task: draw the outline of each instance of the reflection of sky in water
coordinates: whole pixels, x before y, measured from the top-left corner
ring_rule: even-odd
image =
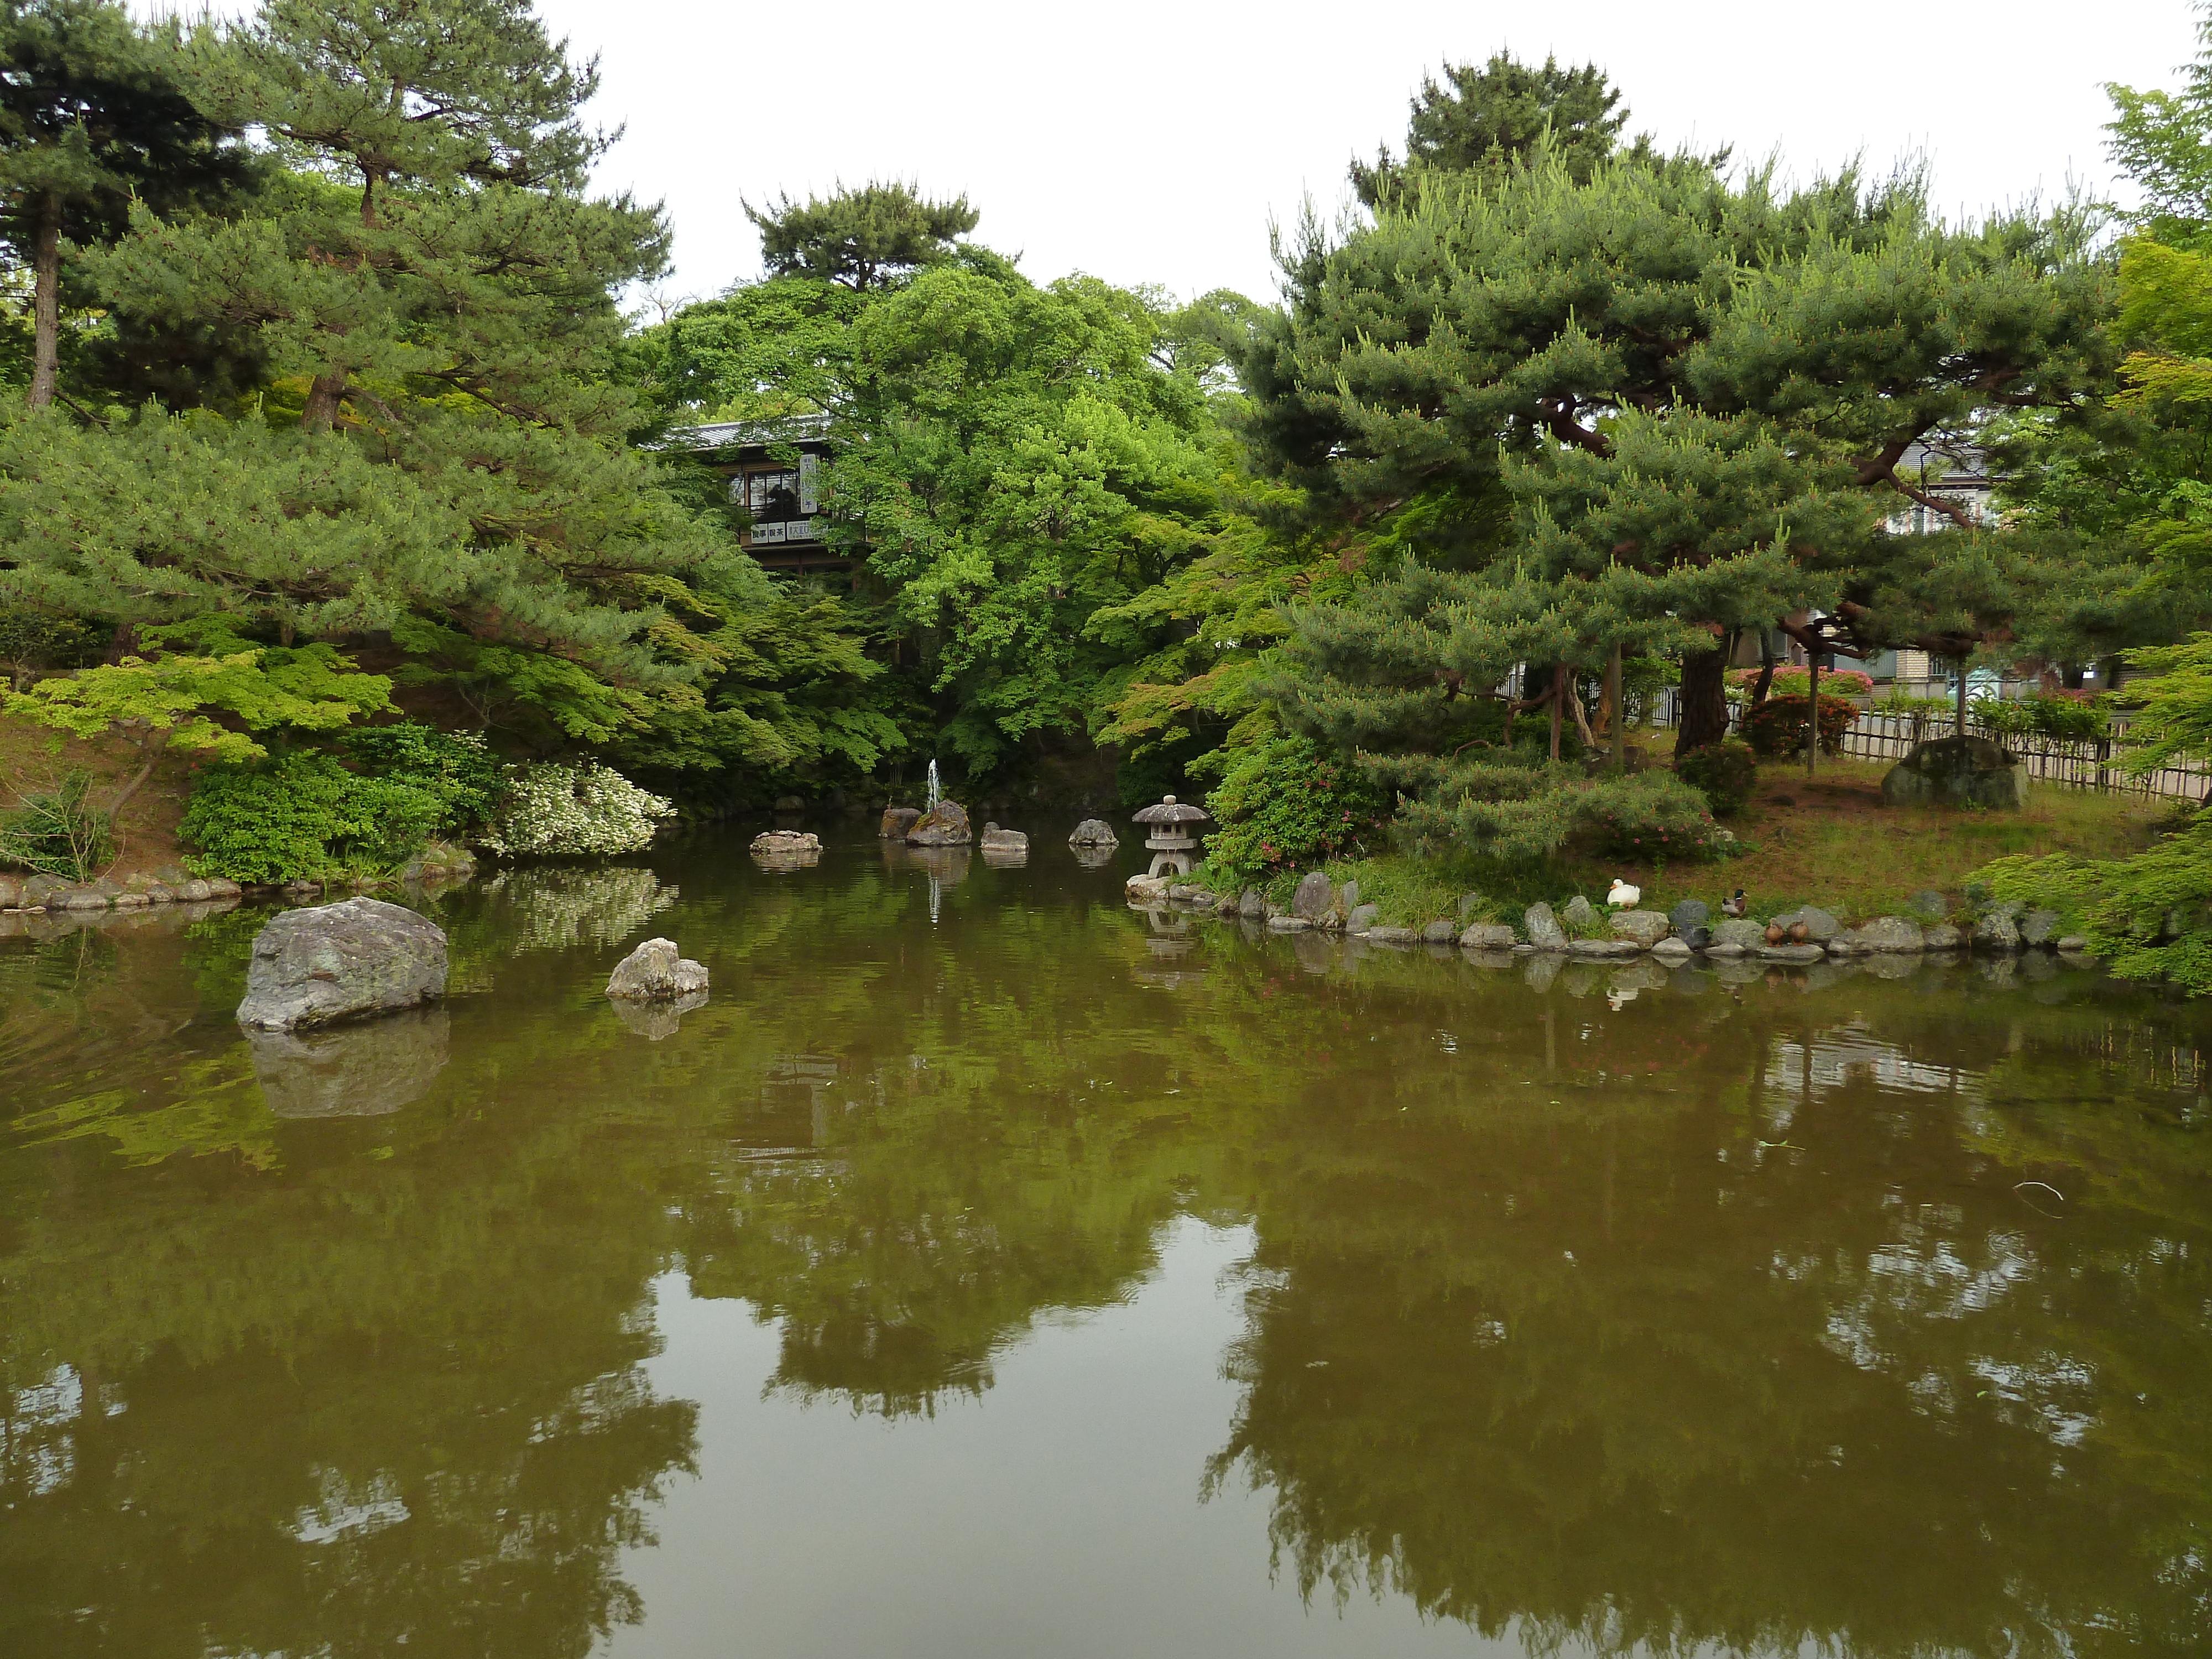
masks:
[[[1194,1503],[1194,1482],[1235,1406],[1238,1389],[1221,1374],[1221,1354],[1242,1327],[1251,1231],[1179,1219],[1159,1232],[1158,1266],[1116,1305],[1071,1316],[1041,1310],[1036,1324],[992,1352],[987,1397],[945,1396],[933,1414],[883,1421],[762,1385],[778,1366],[779,1333],[742,1302],[700,1300],[679,1273],[654,1285],[663,1351],[647,1368],[657,1392],[700,1400],[700,1480],[676,1485],[652,1517],[659,1545],[626,1553],[621,1567],[649,1609],[644,1626],[616,1631],[599,1651],[612,1659],[703,1659],[731,1653],[899,1656],[903,1659],[1042,1659],[1042,1655],[1209,1656],[1211,1659],[1425,1659],[1426,1655],[1522,1655],[1523,1644],[1425,1620],[1401,1597],[1308,1606],[1287,1577],[1268,1575],[1269,1494],[1234,1488]]]

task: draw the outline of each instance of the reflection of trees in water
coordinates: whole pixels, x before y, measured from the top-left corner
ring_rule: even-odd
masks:
[[[1503,1079],[1547,1078],[1562,1104],[1540,1115],[1510,1085],[1479,1103],[1443,1098],[1412,1079],[1364,1107],[1299,1112],[1255,1170],[1250,1326],[1229,1358],[1243,1396],[1208,1490],[1243,1479],[1273,1493],[1275,1545],[1304,1590],[1403,1592],[1425,1609],[1544,1650],[1720,1647],[1794,1655],[1807,1643],[1856,1655],[2197,1652],[2212,1632],[2205,1311],[2212,1211],[2201,1147],[2179,1123],[2128,1140],[2129,1159],[2196,1192],[2187,1214],[2100,1202],[2092,1171],[2105,1126],[2180,1103],[2160,1078],[2068,1077],[2069,1060],[2130,1020],[2105,1011],[1910,1010],[1902,988],[1874,1019],[1893,1040],[1775,1026],[1786,1006],[1720,1004],[1706,1062],[1668,1070],[1674,1103],[1615,1085],[1674,1042],[1683,1005],[1599,1025],[1569,1011],[1546,1066],[1545,1034],[1524,1023],[1495,1060]],[[1978,1133],[2008,1074],[2050,1079],[2043,1139],[2020,1162]],[[2055,1221],[2024,1203],[2014,1183],[2037,1177],[2077,1195]],[[1883,1070],[1923,1086],[1936,1054],[1956,1063],[1960,1091],[1877,1084]],[[1480,1132],[1435,1133],[1437,1116],[1480,1122]]]
[[[50,1655],[275,1653],[582,1656],[611,1622],[636,1615],[635,1597],[615,1574],[620,1550],[646,1539],[646,1510],[669,1474],[691,1467],[695,1407],[653,1395],[641,1365],[656,1345],[643,1297],[667,1249],[663,1209],[638,1152],[532,1092],[541,1109],[340,1116],[283,1123],[281,1159],[178,1155],[123,1177],[82,1139],[1,1159],[0,1352],[0,1652]],[[555,1012],[456,1054],[467,1097],[484,1102],[484,1078],[592,1060],[592,1042]],[[242,1088],[259,1095],[234,1030]]]
[[[422,1100],[381,1117],[271,1118],[235,1030],[205,1021],[127,1067],[101,1049],[115,1101],[96,1132],[0,1157],[2,1652],[389,1652],[574,1655],[635,1606],[614,1567],[659,1483],[692,1458],[690,1407],[648,1393],[646,1285],[680,1261],[697,1296],[742,1297],[782,1332],[773,1387],[893,1415],[988,1391],[995,1358],[1054,1311],[1110,1304],[1151,1268],[1158,1223],[1186,1211],[1255,1226],[1236,1419],[1206,1478],[1265,1486],[1283,1561],[1310,1589],[1394,1585],[1431,1612],[1554,1646],[1794,1648],[1808,1639],[1859,1655],[2189,1650],[2202,1644],[2206,1473],[2204,1251],[2210,1230],[2185,1026],[2132,992],[2046,1007],[2036,986],[1961,999],[1863,980],[1843,1000],[1766,988],[1649,989],[1625,1008],[1424,954],[1321,952],[1204,926],[1164,965],[1109,885],[1080,909],[993,906],[980,865],[926,930],[927,884],[876,860],[819,890],[765,878],[743,898],[688,876],[685,921],[735,995],[687,1013],[676,1039],[639,1042],[558,951],[500,956],[494,996],[452,1005],[449,1058]],[[250,932],[182,962],[159,942],[87,978],[80,996],[172,1032],[229,975]],[[501,898],[441,899],[447,925],[502,952]],[[2012,1191],[2033,1178],[2067,1194],[2054,1219]],[[236,1099],[252,1121],[216,1125],[209,1102]]]
[[[775,1128],[757,1121],[756,1132],[781,1143],[733,1160],[724,1172],[722,1203],[698,1211],[684,1246],[695,1295],[745,1297],[762,1317],[782,1320],[782,1352],[770,1388],[833,1397],[887,1416],[933,1413],[943,1397],[980,1395],[992,1385],[992,1355],[1026,1335],[1039,1312],[1108,1306],[1152,1264],[1155,1229],[1175,1211],[1181,1152],[1147,1145],[1158,1120],[1104,1102],[1072,1110],[1024,1110],[1022,1069],[988,1076],[915,1065],[905,1056],[860,1075],[823,1077],[817,1060],[798,1084],[772,1085]]]
[[[663,884],[651,868],[618,866],[535,865],[503,867],[481,884],[487,909],[483,917],[510,951],[561,950],[586,945],[605,947],[624,940],[676,901],[677,890]]]

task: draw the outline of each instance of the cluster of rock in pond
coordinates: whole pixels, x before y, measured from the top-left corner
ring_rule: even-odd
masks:
[[[2085,939],[2059,936],[2059,915],[2011,903],[1988,903],[1975,908],[1966,926],[1954,924],[1950,901],[1932,891],[1915,896],[1912,915],[1886,915],[1850,927],[1827,911],[1810,906],[1761,921],[1713,915],[1704,901],[1685,899],[1668,913],[1645,909],[1603,910],[1579,895],[1557,910],[1543,902],[1527,907],[1519,925],[1470,919],[1480,901],[1472,894],[1461,900],[1461,921],[1435,920],[1418,927],[1382,925],[1377,905],[1362,902],[1357,880],[1336,884],[1316,871],[1302,879],[1288,906],[1276,905],[1255,890],[1227,895],[1158,878],[1135,877],[1127,884],[1132,902],[1254,921],[1273,932],[1335,931],[1376,943],[1447,945],[1498,957],[1547,954],[1594,961],[1650,956],[1665,964],[1682,963],[1696,957],[1805,964],[1832,959],[1974,951],[2008,953],[2039,948],[2074,954],[2087,950]]]

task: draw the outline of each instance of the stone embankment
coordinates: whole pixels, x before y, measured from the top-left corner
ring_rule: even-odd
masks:
[[[1480,901],[1473,894],[1461,900],[1462,921],[1435,920],[1418,927],[1383,925],[1377,905],[1362,902],[1357,881],[1336,884],[1316,871],[1303,878],[1287,905],[1276,904],[1255,890],[1228,895],[1164,878],[1134,877],[1127,884],[1131,902],[1254,921],[1277,933],[1331,930],[1378,944],[1454,945],[1484,955],[1542,955],[1595,961],[1649,956],[1670,965],[1698,957],[1805,964],[1832,959],[1955,952],[2014,953],[2039,948],[2078,955],[2087,948],[2083,938],[2061,935],[2058,913],[2009,903],[1983,903],[1958,912],[1942,895],[1924,891],[1912,900],[1913,915],[1882,915],[1851,926],[1812,905],[1761,920],[1714,915],[1704,901],[1685,899],[1668,913],[1636,908],[1607,912],[1579,895],[1556,910],[1548,902],[1528,906],[1518,925],[1470,919]]]
[[[222,878],[198,878],[173,866],[118,881],[104,878],[82,884],[46,874],[0,873],[0,912],[93,913],[239,899],[243,894],[284,892],[296,896],[323,894],[328,884],[308,880],[248,886]],[[440,844],[415,857],[392,873],[397,880],[410,884],[471,875],[477,866],[474,855],[464,848]]]

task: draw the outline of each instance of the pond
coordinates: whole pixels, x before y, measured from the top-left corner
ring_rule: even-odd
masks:
[[[439,1009],[307,1039],[245,1039],[231,1019],[258,913],[167,915],[0,938],[0,1656],[930,1656],[1726,1653],[2008,1656],[2202,1653],[2212,1646],[2212,1268],[2203,1013],[2050,959],[1804,974],[1511,966],[1131,911],[1120,890],[1140,850],[1092,869],[1042,833],[1024,866],[889,848],[850,830],[811,867],[760,870],[732,830],[612,868],[519,868],[424,899],[453,942],[453,994]],[[705,1006],[638,1015],[601,997],[611,963],[658,933],[712,969]]]

